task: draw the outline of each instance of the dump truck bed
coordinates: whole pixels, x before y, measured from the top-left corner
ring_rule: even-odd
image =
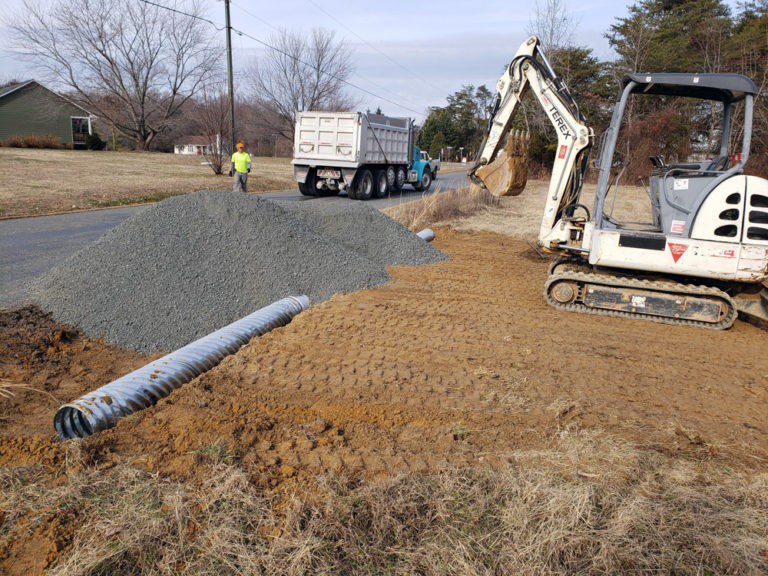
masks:
[[[354,112],[313,112],[301,112],[297,118],[294,147],[294,165],[325,166],[337,166],[347,168],[355,168],[365,164],[407,164],[409,146],[411,142],[411,127],[410,120],[406,118],[395,118],[379,115]]]

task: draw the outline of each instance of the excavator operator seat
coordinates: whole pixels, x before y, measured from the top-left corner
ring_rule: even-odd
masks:
[[[730,194],[725,194],[723,184],[742,175],[744,166],[749,156],[754,103],[757,88],[751,78],[738,74],[637,73],[627,75],[611,121],[610,134],[600,158],[600,173],[595,203],[596,225],[598,229],[615,229],[623,226],[605,213],[606,199],[611,188],[611,169],[616,148],[618,131],[630,97],[646,97],[657,96],[668,99],[681,98],[722,103],[722,124],[717,132],[719,149],[716,156],[700,162],[666,164],[663,157],[650,157],[651,171],[648,189],[652,211],[653,232],[666,236],[690,236],[702,210],[706,210],[705,220],[720,221],[719,214],[731,215],[732,207],[723,203]],[[733,118],[737,103],[743,103],[743,124],[741,150],[737,161],[730,162]],[[708,199],[716,190],[720,191],[709,202]]]

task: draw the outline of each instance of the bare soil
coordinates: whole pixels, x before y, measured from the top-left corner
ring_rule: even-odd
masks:
[[[768,431],[764,410],[768,396],[768,361],[764,353],[768,333],[740,321],[730,331],[720,332],[558,312],[545,304],[541,294],[547,265],[523,242],[487,233],[459,233],[442,230],[436,245],[452,257],[448,262],[420,268],[391,267],[394,280],[385,286],[357,293],[339,295],[301,315],[291,325],[258,339],[205,375],[158,404],[84,443],[97,451],[141,461],[147,468],[182,477],[195,474],[197,455],[218,445],[252,468],[254,475],[275,484],[277,477],[339,469],[371,476],[400,472],[437,470],[448,465],[502,464],[508,451],[545,444],[563,425],[608,429],[628,439],[663,450],[762,466],[768,463]],[[61,337],[40,319],[33,319],[33,329],[2,328],[16,332],[4,345],[22,350],[4,353],[3,377],[35,387],[66,401],[147,359],[75,336]],[[27,391],[13,399],[2,424],[7,447],[9,437],[48,434],[55,401],[46,394]],[[28,311],[16,312],[21,323],[35,315]],[[35,353],[41,357],[33,363],[24,359]],[[0,451],[0,462],[8,462],[8,455]],[[43,342],[38,348],[24,339]]]
[[[710,463],[759,474],[768,471],[768,382],[767,333],[743,321],[722,332],[560,312],[548,307],[541,296],[548,265],[525,242],[496,234],[439,229],[436,243],[451,259],[427,267],[390,267],[391,283],[358,293],[340,294],[300,315],[289,325],[260,338],[152,408],[122,420],[118,427],[82,441],[63,444],[53,440],[51,422],[56,406],[133,369],[150,359],[85,338],[29,308],[1,313],[0,322],[0,378],[20,386],[12,398],[0,401],[0,469],[39,464],[63,474],[67,451],[76,445],[89,465],[107,468],[125,464],[193,485],[205,481],[210,461],[237,464],[253,485],[281,494],[310,487],[316,478],[328,473],[363,479],[379,479],[403,473],[430,473],[466,467],[502,469],[523,450],[531,453],[552,448],[562,434],[575,430],[602,433],[665,457]],[[0,554],[8,573],[35,573],[23,559],[34,553],[42,566],[50,566],[68,545],[72,530],[56,532],[59,513]]]
[[[46,214],[129,204],[159,201],[168,197],[203,189],[227,189],[232,187],[232,180],[226,176],[216,176],[208,166],[201,164],[204,157],[156,153],[0,148],[0,217],[13,217]],[[249,180],[249,191],[258,192],[289,189],[296,187],[289,158],[254,158],[254,167]]]
[[[0,442],[6,442],[12,438],[35,438],[42,446],[52,434],[52,415],[60,405],[147,363],[152,357],[128,351],[99,341],[85,338],[75,329],[55,322],[37,307],[28,306],[20,308],[0,310],[0,389],[8,391],[0,400]],[[0,456],[0,465],[24,463],[15,454],[10,462]],[[0,450],[0,454],[10,455]]]

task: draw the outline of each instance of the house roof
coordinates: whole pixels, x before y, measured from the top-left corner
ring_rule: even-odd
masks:
[[[32,84],[36,84],[45,90],[72,105],[78,108],[90,116],[94,116],[93,114],[78,104],[64,96],[50,89],[34,79],[30,79],[22,82],[15,83],[0,89],[0,99],[13,93],[23,88]]]
[[[193,135],[191,136],[186,136],[177,140],[177,145],[201,145],[205,146],[209,145],[213,143],[212,139],[208,137],[200,135]]]
[[[26,86],[33,82],[33,80],[26,80],[24,81],[10,84],[0,89],[0,98],[1,98]]]

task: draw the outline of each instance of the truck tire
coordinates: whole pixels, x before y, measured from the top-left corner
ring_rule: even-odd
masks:
[[[424,192],[427,192],[430,188],[433,180],[432,175],[429,168],[425,168],[422,174],[422,177],[417,190]]]
[[[357,200],[362,200],[366,201],[371,199],[374,194],[374,180],[372,172],[369,170],[361,170],[358,175],[354,187],[354,197],[350,192],[350,197]]]
[[[304,196],[314,197],[318,196],[318,191],[316,187],[316,174],[314,170],[310,169],[307,174],[306,179],[304,183],[299,182],[298,185],[300,193]]]
[[[395,172],[395,180],[392,189],[397,191],[401,190],[407,179],[407,175],[405,169],[402,167],[398,167]]]
[[[390,190],[394,189],[397,175],[396,170],[394,166],[388,166],[386,170],[386,174],[387,178],[388,186]]]
[[[386,198],[389,194],[389,182],[388,177],[387,170],[376,170],[374,173],[374,196],[379,199]]]

